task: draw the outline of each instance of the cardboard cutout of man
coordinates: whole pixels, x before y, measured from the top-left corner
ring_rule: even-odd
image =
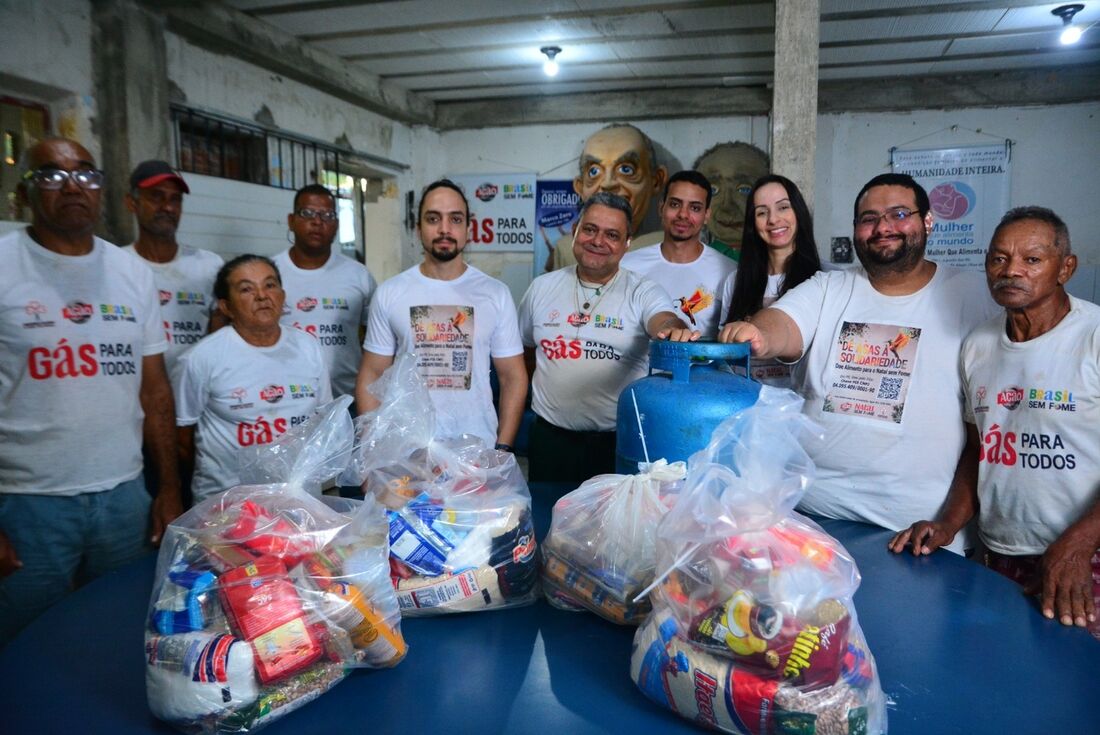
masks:
[[[630,203],[632,212],[631,230],[637,232],[650,210],[652,203],[660,198],[668,177],[667,168],[657,164],[655,147],[649,137],[633,125],[614,123],[599,130],[586,140],[579,161],[578,175],[574,180],[574,189],[584,202],[597,192],[605,192],[622,196]],[[572,242],[574,238],[570,235],[561,238],[555,243],[553,265],[555,269],[575,264]],[[664,232],[643,234],[633,240],[637,247],[660,242]]]
[[[747,197],[754,182],[769,172],[770,165],[768,155],[759,148],[745,142],[726,142],[715,145],[706,151],[696,160],[693,168],[698,171],[712,183],[713,197],[710,220],[707,226],[709,233],[707,244],[736,261],[739,257]]]

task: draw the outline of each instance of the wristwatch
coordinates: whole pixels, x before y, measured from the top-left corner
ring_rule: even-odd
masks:
[[[504,452],[514,453],[514,447],[511,445],[503,443],[496,443],[494,448],[497,450],[506,451]]]

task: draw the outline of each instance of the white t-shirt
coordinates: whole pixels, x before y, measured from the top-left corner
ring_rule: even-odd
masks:
[[[210,317],[218,306],[214,293],[214,283],[218,272],[224,262],[218,254],[180,244],[175,259],[166,263],[156,263],[142,258],[132,244],[120,249],[140,259],[152,270],[158,293],[164,329],[168,343],[165,360],[173,386],[178,380],[177,362],[180,355],[206,335]]]
[[[918,520],[938,518],[965,441],[962,386],[957,365],[961,342],[971,329],[997,312],[981,273],[965,272],[939,264],[931,281],[914,294],[888,297],[873,289],[863,268],[820,272],[788,292],[774,306],[795,319],[803,339],[803,377],[804,412],[824,427],[825,441],[809,451],[817,467],[817,478],[800,503],[800,509],[820,516],[869,522],[896,531]],[[960,550],[964,542],[960,534],[952,548]]]
[[[384,282],[376,291],[369,317],[364,349],[376,354],[389,356],[412,351],[417,355],[417,366],[429,389],[437,414],[437,437],[452,436],[465,433],[480,436],[490,447],[496,442],[497,420],[489,378],[490,358],[507,358],[522,354],[514,302],[507,285],[468,265],[460,278],[449,281],[428,278],[415,266]]]
[[[661,311],[676,311],[671,298],[660,285],[630,270],[621,268],[614,283],[604,289],[591,308],[590,318],[584,324],[575,318],[581,301],[575,265],[537,277],[532,283],[520,304],[520,320],[524,346],[535,348],[536,368],[532,383],[532,407],[534,412],[555,426],[576,431],[615,431],[618,396],[625,386],[647,374],[650,338],[645,328],[649,320]]]
[[[270,347],[256,347],[245,342],[231,325],[206,337],[181,357],[180,381],[175,390],[177,424],[182,427],[196,424],[196,458],[192,489],[196,502],[238,484],[238,453],[241,448],[268,443],[308,419],[318,407],[332,401],[328,369],[318,341],[298,329],[282,328],[278,343]]]
[[[659,244],[627,252],[620,263],[621,267],[634,271],[656,282],[672,297],[677,315],[694,329],[701,331],[701,340],[715,340],[720,326],[719,321],[728,309],[729,302],[722,299],[721,287],[724,280],[736,272],[737,264],[714,249],[703,246],[701,255],[690,263],[673,263],[666,260]]]
[[[792,377],[792,366],[775,359],[760,360],[750,359],[751,377],[761,383],[783,388],[795,389],[797,380]],[[764,295],[762,299],[762,308],[767,308],[776,302],[785,279],[785,274],[768,274]],[[737,272],[736,268],[722,283],[720,289],[723,312],[722,318],[727,319],[729,306],[732,302]],[[743,370],[735,368],[735,371],[743,374]]]
[[[298,268],[291,260],[287,250],[274,257],[286,295],[282,323],[303,330],[317,338],[327,359],[334,394],[354,395],[356,379],[362,356],[358,328],[367,324],[370,301],[376,287],[375,280],[362,264],[335,251],[322,268],[311,270]]]
[[[1100,307],[1070,296],[1071,310],[1050,332],[1025,342],[1012,342],[1006,335],[1003,313],[977,328],[964,342],[960,359],[967,401],[967,420],[975,423],[982,439],[978,491],[980,504],[979,535],[990,550],[1007,555],[1040,554],[1100,499]]]
[[[143,357],[164,352],[167,348],[152,271],[138,260],[121,252],[115,245],[97,238],[89,255],[62,256],[39,245],[23,229],[0,237],[0,402],[0,493],[67,495],[106,490],[140,475],[143,419],[140,397]]]

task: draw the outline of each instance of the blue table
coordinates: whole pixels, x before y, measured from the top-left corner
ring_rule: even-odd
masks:
[[[890,735],[940,735],[950,733],[1026,733],[1030,735],[1096,735],[1100,729],[1100,645],[1085,632],[1046,621],[1010,581],[946,551],[924,558],[890,555],[885,548],[889,532],[860,524],[826,521],[823,527],[843,542],[859,564],[864,582],[854,601],[889,698]],[[648,701],[631,683],[628,670],[633,629],[615,626],[592,615],[561,612],[540,601],[532,607],[402,622],[410,653],[395,670],[358,671],[321,698],[266,728],[271,735],[427,733],[632,733],[698,733],[703,731]],[[165,733],[174,731],[151,717],[145,703],[142,631],[156,558],[152,555],[81,589],[38,619],[0,654],[0,733],[87,734]],[[535,486],[535,517],[540,540],[546,528],[555,487]]]

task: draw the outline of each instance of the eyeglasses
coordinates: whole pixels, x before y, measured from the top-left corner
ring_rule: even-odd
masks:
[[[854,221],[858,226],[865,227],[874,227],[884,218],[890,222],[896,224],[902,223],[910,217],[919,213],[915,211],[903,208],[897,208],[888,210],[881,214],[870,212],[862,214]]]
[[[330,210],[315,210],[307,208],[296,210],[295,215],[306,220],[318,218],[324,222],[333,222],[337,220],[337,212]]]
[[[65,184],[70,179],[83,189],[100,189],[104,179],[104,171],[97,169],[80,169],[72,171],[55,168],[40,168],[28,171],[23,176],[24,181],[32,182],[36,187],[42,190],[60,190]]]

